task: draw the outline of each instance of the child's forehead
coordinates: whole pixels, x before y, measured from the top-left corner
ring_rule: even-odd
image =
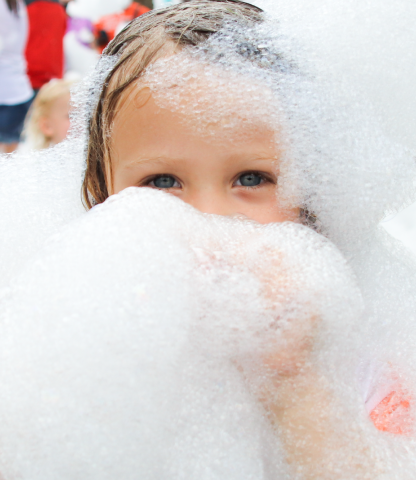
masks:
[[[134,97],[125,102],[114,125],[112,139],[116,143],[121,133],[124,137],[130,132],[132,136],[131,143],[137,145],[144,143],[154,145],[158,149],[161,143],[165,149],[171,150],[173,145],[182,145],[191,150],[192,145],[197,144],[202,148],[217,148],[222,152],[225,146],[228,153],[237,152],[239,157],[254,150],[271,158],[271,151],[276,151],[276,132],[264,123],[232,119],[233,123],[226,118],[218,122],[214,121],[209,118],[202,124],[195,125],[195,117],[192,113],[188,115],[182,111],[178,112],[165,107],[155,100],[151,90],[147,87],[138,88]],[[181,155],[182,146],[177,154]]]
[[[175,113],[180,116],[182,121],[191,125],[196,130],[205,135],[218,134],[218,127],[224,133],[241,129],[246,130],[262,128],[261,129],[277,130],[281,121],[277,99],[271,88],[249,75],[245,75],[208,62],[199,60],[189,55],[184,51],[176,55],[161,59],[152,64],[137,84],[137,91],[136,101],[139,105],[142,98],[150,94],[159,107]]]

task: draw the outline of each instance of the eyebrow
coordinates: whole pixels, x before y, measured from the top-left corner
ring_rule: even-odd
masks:
[[[130,166],[139,164],[143,165],[161,165],[161,166],[170,164],[173,162],[182,162],[186,161],[183,158],[169,157],[158,156],[158,157],[145,158],[141,159],[135,159],[129,162],[128,167]]]
[[[188,160],[180,157],[173,157],[157,156],[159,157],[154,157],[139,159],[135,159],[129,162],[128,166],[139,164],[143,165],[170,165],[172,162],[177,163],[182,163]],[[261,161],[268,160],[277,161],[278,159],[269,155],[260,156],[262,155],[255,155],[257,156],[248,157],[242,160],[249,161]],[[234,155],[236,157],[240,155]],[[233,156],[229,157],[232,159]]]

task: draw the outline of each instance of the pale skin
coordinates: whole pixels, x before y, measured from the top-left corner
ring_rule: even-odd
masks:
[[[113,130],[112,154],[113,160],[110,193],[117,193],[130,186],[146,186],[161,189],[176,196],[202,212],[223,215],[241,214],[261,223],[279,222],[296,219],[299,213],[281,208],[277,205],[275,192],[277,180],[276,165],[278,156],[272,131],[248,132],[246,140],[235,143],[222,137],[218,142],[212,136],[205,138],[196,134],[193,130],[182,123],[175,113],[157,107],[151,96],[146,103],[138,109],[135,102],[128,102],[118,117]],[[130,127],[133,125],[140,125],[140,129]]]
[[[0,153],[12,153],[17,149],[18,145],[17,141],[13,143],[0,143]]]
[[[237,142],[230,131],[225,136],[219,124],[217,137],[200,135],[176,113],[158,107],[153,98],[148,93],[146,98],[125,102],[117,116],[112,133],[111,168],[108,163],[106,172],[109,194],[115,194],[128,187],[157,188],[178,197],[202,212],[223,215],[243,215],[262,224],[299,220],[299,209],[289,210],[280,205],[276,192],[279,164],[282,152],[275,140],[275,132],[262,128],[245,127],[242,123]],[[367,449],[363,433],[359,438],[360,446],[357,447],[357,436],[351,438],[349,420],[343,421],[342,408],[333,397],[330,386],[317,372],[310,359],[318,319],[311,314],[309,332],[301,338],[289,339],[287,352],[279,351],[262,359],[264,372],[272,373],[257,394],[278,432],[286,451],[286,457],[300,478],[311,480],[340,478],[351,479],[377,478],[377,473]],[[279,275],[277,265],[270,265],[271,271],[260,273],[258,278],[267,283],[271,277]],[[332,469],[338,460],[343,467],[342,475]],[[345,455],[350,456],[349,465],[344,465]],[[265,302],[270,299],[265,285]]]
[[[70,96],[69,92],[62,95],[54,101],[47,115],[44,116],[39,119],[39,128],[43,135],[49,140],[51,145],[57,144],[63,141],[66,137],[69,129],[70,123],[69,113],[70,109]]]

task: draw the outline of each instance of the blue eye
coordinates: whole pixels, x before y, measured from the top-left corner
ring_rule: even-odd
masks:
[[[240,176],[237,181],[237,184],[242,186],[249,187],[253,187],[257,186],[261,183],[263,179],[261,175],[254,173],[245,173]]]
[[[163,189],[167,189],[179,186],[179,184],[174,177],[173,177],[169,175],[161,175],[152,180],[151,184],[157,188]]]

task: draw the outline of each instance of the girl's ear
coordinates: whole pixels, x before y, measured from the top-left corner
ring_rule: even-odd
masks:
[[[53,135],[54,130],[52,124],[48,116],[44,116],[39,118],[39,129],[46,138],[51,138]]]

